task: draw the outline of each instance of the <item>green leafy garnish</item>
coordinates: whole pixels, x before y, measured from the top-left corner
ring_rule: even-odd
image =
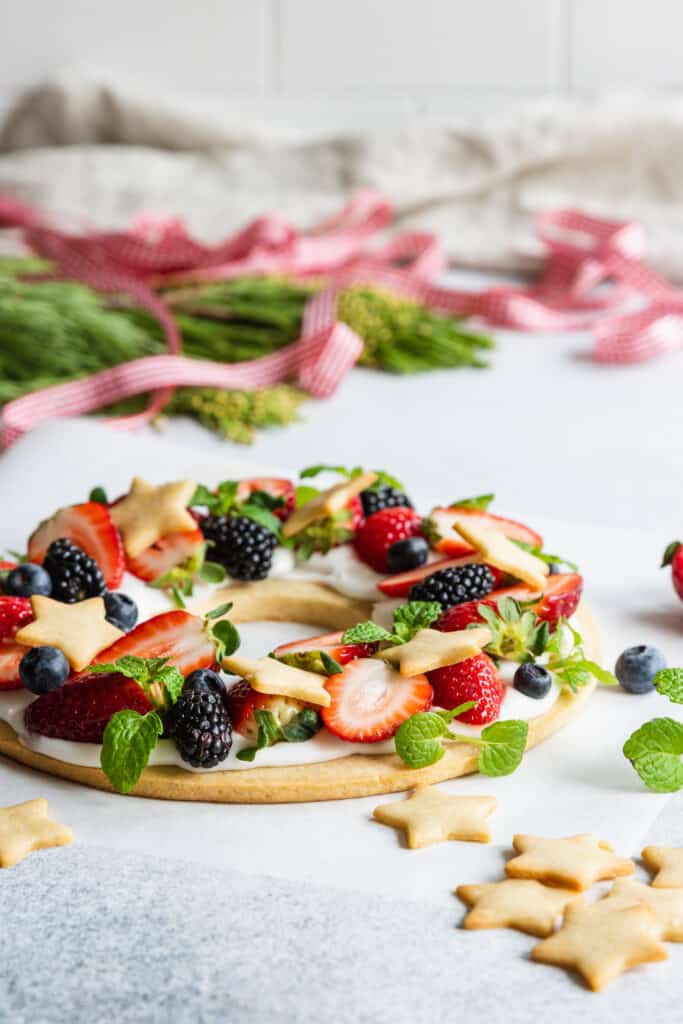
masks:
[[[440,615],[442,611],[441,605],[437,602],[411,601],[397,608],[393,615],[393,631],[391,632],[371,621],[361,623],[345,631],[342,637],[342,643],[368,643],[385,642],[397,645],[408,642],[421,630],[429,627]]]
[[[144,658],[132,655],[125,655],[111,663],[101,663],[90,665],[86,671],[94,674],[117,673],[134,680],[143,690],[150,701],[159,707],[165,707],[170,703],[175,703],[182,690],[184,679],[178,668],[169,662],[168,657]]]
[[[283,541],[284,546],[289,547],[295,550],[299,559],[305,561],[315,553],[326,553],[334,547],[352,540],[354,536],[354,532],[350,527],[354,512],[349,508],[343,508],[324,518],[313,523],[299,532]],[[303,489],[298,487],[297,495]],[[320,493],[315,491],[313,497]]]
[[[528,723],[520,720],[504,720],[493,723],[482,730],[481,736],[482,748],[479,756],[478,767],[480,773],[489,776],[501,776],[513,773],[522,761],[528,735]]]
[[[100,759],[101,766],[114,789],[123,794],[128,793],[135,786],[148,763],[150,756],[163,732],[163,724],[161,718],[154,710],[142,715],[132,709],[124,709],[114,714],[105,728]]]
[[[368,471],[363,466],[347,467],[338,465],[316,464],[303,469],[299,474],[302,479],[313,478],[324,472],[335,473],[349,480],[355,479]],[[377,480],[367,489],[376,490],[383,486],[390,486],[402,492],[404,486],[397,478],[382,470],[375,469],[371,471],[377,474]]]
[[[177,608],[186,608],[184,599],[193,595],[195,585],[199,582],[203,582],[215,584],[223,582],[226,576],[226,571],[222,565],[206,560],[207,544],[200,544],[188,559],[148,584],[154,588],[166,591]]]
[[[495,498],[495,494],[491,493],[467,498],[451,502],[448,507],[451,508],[465,508],[486,511]]]
[[[239,648],[241,640],[237,629],[234,624],[227,619],[221,619],[208,629],[208,633],[215,646],[216,652],[216,661],[220,664],[224,658],[230,656]]]
[[[681,546],[681,541],[675,540],[668,544],[664,552],[660,566],[662,568],[671,564],[678,550]]]
[[[563,565],[575,572],[579,572],[579,566],[563,557],[545,552],[539,546],[530,544],[522,540],[511,538],[510,539],[515,545],[549,565]]]
[[[632,734],[623,746],[623,753],[631,763],[647,787],[656,792],[674,792],[683,788],[683,764],[680,759],[683,754],[683,724],[667,717],[661,717],[647,722]]]
[[[568,688],[575,693],[583,686],[587,685],[594,678],[604,685],[618,685],[615,676],[594,661],[585,657],[581,635],[566,619],[561,618],[554,633],[550,637],[546,649],[548,657],[546,666],[553,674],[557,683]],[[568,652],[563,652],[564,637],[567,633],[571,636],[572,646]]]
[[[90,492],[88,500],[91,502],[99,503],[105,505],[109,504],[107,494],[103,487],[99,486],[95,486]]]
[[[492,655],[519,662],[532,661],[546,650],[550,638],[549,626],[547,622],[539,620],[533,611],[524,609],[523,604],[506,595],[497,601],[495,609],[483,603],[478,605],[477,612],[489,627],[493,638],[486,647],[486,651]]]
[[[258,709],[254,711],[254,717],[258,725],[258,736],[256,745],[242,749],[236,756],[241,761],[252,762],[255,758],[258,751],[280,742],[305,742],[318,732],[322,724],[319,714],[311,708],[305,708],[298,712],[286,725],[281,726],[272,712],[266,709]]]
[[[394,639],[393,634],[382,627],[371,621],[367,621],[358,624],[346,630],[342,636],[342,644],[360,644],[382,642],[387,642],[392,643]]]
[[[654,677],[653,681],[655,689],[661,694],[667,696],[672,703],[683,704],[683,669],[679,668],[666,668],[657,672]]]
[[[239,481],[229,480],[220,483],[214,491],[204,485],[198,485],[190,502],[191,507],[205,507],[212,516],[245,516],[260,524],[279,537],[281,525],[280,521],[273,513],[273,509],[280,507],[283,503],[281,498],[275,498],[263,491],[256,491],[249,495],[245,502],[238,502]]]
[[[444,741],[465,743],[479,747],[478,769],[483,775],[496,776],[511,774],[521,763],[528,736],[528,722],[514,720],[497,722],[484,728],[480,737],[455,734],[448,728],[453,719],[474,707],[477,702],[469,702],[449,711],[418,712],[401,724],[395,736],[396,751],[407,766],[414,769],[426,767],[439,761],[445,754]]]

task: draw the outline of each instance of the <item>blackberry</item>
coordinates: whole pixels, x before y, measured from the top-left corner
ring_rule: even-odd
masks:
[[[438,601],[444,609],[466,602],[482,598],[494,589],[494,578],[488,567],[480,564],[468,564],[463,566],[447,568],[437,571],[411,587],[409,594],[409,601]]]
[[[402,507],[413,508],[411,500],[403,493],[388,484],[375,489],[364,490],[360,495],[364,515],[366,518],[378,511],[388,508]]]
[[[106,591],[105,579],[97,562],[67,538],[61,538],[52,542],[49,546],[42,566],[51,578],[52,584],[52,598],[65,603],[74,603],[90,598],[103,595]]]
[[[191,689],[183,692],[166,716],[165,731],[173,740],[182,759],[195,768],[212,768],[226,759],[232,744],[232,726],[226,706],[221,696],[208,690]]]
[[[241,581],[251,581],[265,579],[271,569],[273,554],[278,541],[275,534],[255,521],[245,516],[216,516],[210,515],[201,520],[200,527],[206,540],[212,542],[208,555],[209,559],[222,565],[230,576]]]

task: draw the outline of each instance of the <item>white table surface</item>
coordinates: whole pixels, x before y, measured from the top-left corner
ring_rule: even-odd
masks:
[[[89,431],[85,457],[68,425],[42,431],[64,458],[64,474],[49,473],[50,487],[42,488],[30,482],[43,468],[27,461],[25,491],[2,496],[14,505],[0,542],[20,543],[16,523],[34,521],[60,501],[75,500],[73,481],[104,482],[113,490],[137,470],[162,480],[179,461],[203,475],[234,472],[235,458],[286,468],[322,461],[370,464],[401,475],[413,495],[453,498],[495,489],[500,511],[539,523],[555,546],[580,558],[587,573],[590,597],[605,629],[607,662],[626,644],[652,641],[665,649],[671,664],[683,662],[683,608],[673,596],[667,574],[657,570],[658,558],[668,539],[683,533],[680,464],[683,411],[678,395],[683,356],[674,356],[639,368],[598,368],[585,359],[588,342],[584,335],[543,337],[500,334],[493,369],[403,378],[356,370],[332,400],[305,405],[301,424],[263,433],[251,449],[222,443],[191,422],[170,422],[161,437],[185,447],[176,453],[151,429],[131,439]],[[500,803],[493,845],[448,844],[415,853],[401,848],[393,831],[368,822],[375,799],[316,805],[313,819],[308,807],[224,808],[130,800],[79,788],[3,761],[0,765],[2,804],[44,794],[73,828],[80,844],[190,861],[202,865],[299,880],[306,878],[351,892],[363,890],[442,909],[455,883],[497,878],[513,831],[535,831],[558,819],[557,794],[568,772],[574,782],[555,834],[598,829],[608,821],[610,838],[624,854],[636,855],[647,835],[682,840],[673,801],[645,792],[618,749],[630,730],[647,718],[672,711],[659,697],[633,699],[605,692],[596,696],[589,713],[532,756],[516,776],[494,781]],[[657,976],[671,996],[681,994],[679,950],[673,950],[673,963]],[[469,792],[490,792],[492,782],[474,777],[448,786]],[[639,978],[634,994],[645,1008],[651,987]],[[495,950],[518,948],[517,938],[496,936]],[[472,970],[487,947],[479,940],[473,949]],[[18,462],[11,452],[0,461],[0,482],[5,468]],[[577,986],[556,971],[565,984],[569,993]]]

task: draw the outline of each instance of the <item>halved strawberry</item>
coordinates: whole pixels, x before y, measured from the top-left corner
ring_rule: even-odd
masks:
[[[120,535],[111,518],[108,508],[96,501],[61,508],[49,519],[42,522],[30,537],[28,545],[28,560],[41,565],[51,542],[60,538],[67,538],[93,558],[102,570],[108,589],[116,589],[121,584],[125,567],[124,551]]]
[[[237,493],[237,502],[246,502],[249,496],[255,491],[262,491],[273,497],[280,498],[285,503],[280,507],[273,510],[275,515],[282,520],[286,519],[294,509],[295,499],[295,487],[291,480],[284,478],[273,478],[263,477],[261,478],[253,478],[240,481]]]
[[[204,626],[202,619],[181,609],[160,614],[143,622],[111,646],[98,654],[94,661],[98,663],[110,663],[125,655],[133,655],[146,658],[166,657],[186,676],[196,669],[212,667],[215,663],[215,648]]]
[[[452,525],[454,518],[465,516],[475,518],[482,523],[501,531],[510,539],[523,541],[534,547],[542,548],[543,542],[542,537],[535,531],[519,522],[473,508],[455,506],[447,508],[436,508],[430,514],[429,518],[440,538],[433,546],[434,550],[453,557],[460,557],[474,553],[474,549],[459,535]]]
[[[544,593],[535,604],[529,605],[539,618],[546,621],[551,625],[555,625],[560,617],[569,618],[574,614],[580,602],[583,588],[583,578],[577,574],[558,574],[547,577]],[[480,603],[494,608],[502,597],[509,596],[521,602],[533,601],[539,593],[523,583],[515,586],[494,590],[481,600],[468,602],[446,609],[435,623],[434,628],[443,631],[456,631],[466,628],[470,623],[483,621],[477,610]]]
[[[20,689],[23,685],[19,677],[19,664],[28,649],[26,646],[18,644],[10,639],[0,640],[0,691]]]
[[[450,710],[462,704],[472,701],[476,701],[476,706],[458,716],[458,720],[474,725],[483,725],[495,721],[499,716],[505,688],[497,672],[495,664],[487,654],[481,654],[455,664],[433,670],[427,675],[434,690],[434,703],[439,707]]]
[[[311,651],[323,651],[340,664],[344,665],[357,658],[372,656],[377,651],[378,643],[362,643],[342,644],[343,631],[321,635],[280,645],[273,653],[278,657],[288,654]]]
[[[384,594],[390,597],[397,597],[406,596],[414,584],[420,582],[429,576],[443,569],[465,565],[477,561],[475,555],[470,555],[452,559],[444,559],[428,563],[418,568],[408,572],[388,577],[377,584],[379,590]],[[488,566],[494,578],[494,586],[499,586],[503,574],[494,567]]]
[[[228,689],[226,696],[226,702],[233,729],[254,744],[258,740],[259,726],[254,715],[255,710],[269,710],[280,726],[285,726],[307,705],[293,698],[277,695],[262,694],[252,689],[247,680],[241,680]]]
[[[204,538],[200,529],[169,534],[144,551],[134,559],[129,559],[127,565],[129,571],[139,578],[148,582],[158,579],[186,561],[195,554],[204,542]]]
[[[12,596],[0,596],[0,639],[12,638],[22,626],[32,620],[33,616],[31,603],[28,598]]]
[[[79,676],[65,686],[39,697],[26,708],[25,723],[29,731],[49,737],[78,742],[101,743],[106,726],[114,714],[125,709],[130,709],[144,715],[151,709],[151,705],[141,687],[133,680],[116,673],[111,674]]]
[[[404,678],[380,659],[367,658],[351,661],[343,671],[328,678],[326,688],[331,698],[330,706],[321,710],[323,721],[328,730],[342,739],[350,742],[373,743],[393,737],[401,723],[415,713],[426,710],[431,706],[433,697],[432,689],[425,675]]]

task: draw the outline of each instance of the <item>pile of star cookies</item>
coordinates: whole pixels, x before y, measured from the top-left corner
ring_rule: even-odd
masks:
[[[641,852],[644,864],[656,874],[650,886],[626,877],[635,873],[635,862],[618,856],[611,846],[591,833],[555,839],[516,834],[512,843],[516,855],[506,863],[506,879],[492,883],[459,885],[455,893],[470,908],[463,922],[465,929],[512,928],[543,939],[531,951],[531,960],[577,970],[593,991],[598,991],[623,972],[640,964],[665,960],[669,956],[662,941],[683,942],[683,849],[648,847]],[[487,820],[497,806],[494,797],[449,795],[431,786],[421,786],[407,799],[376,807],[375,820],[404,831],[411,850],[447,840],[491,841]],[[616,880],[607,895],[587,905],[584,895],[596,882]]]

